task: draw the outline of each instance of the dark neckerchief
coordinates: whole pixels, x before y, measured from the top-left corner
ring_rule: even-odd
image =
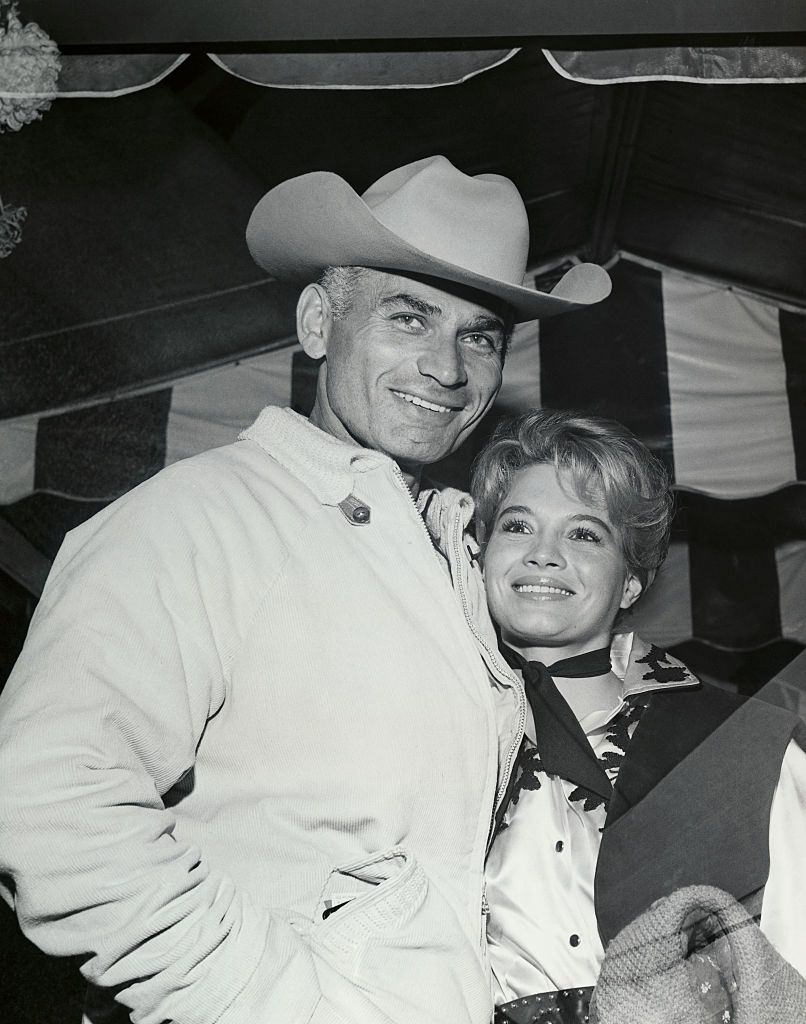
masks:
[[[552,678],[585,678],[608,674],[611,670],[610,647],[593,650],[558,661],[546,666]],[[539,662],[526,663],[539,665]]]
[[[547,774],[558,775],[608,802],[612,794],[612,785],[604,769],[594,753],[585,733],[571,709],[557,688],[552,677],[582,678],[605,674],[611,668],[609,647],[585,653],[555,663],[549,667],[538,661],[528,661],[515,651],[502,643],[501,651],[510,666],[521,671],[527,696],[533,713],[536,735],[536,744],[542,768]]]

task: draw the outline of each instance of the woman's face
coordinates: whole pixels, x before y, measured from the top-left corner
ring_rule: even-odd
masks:
[[[631,606],[642,591],[638,579],[628,571],[623,553],[620,533],[610,520],[603,503],[590,503],[577,498],[567,474],[558,475],[553,465],[532,465],[517,471],[497,514],[485,551],[484,566],[487,596],[491,614],[500,626],[504,640],[526,656],[550,662],[609,645],[617,610]]]

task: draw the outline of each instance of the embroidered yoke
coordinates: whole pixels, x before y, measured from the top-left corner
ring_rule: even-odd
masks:
[[[487,863],[487,894],[490,907],[488,938],[498,1003],[538,993],[594,985],[604,953],[593,909],[593,879],[610,797],[629,742],[654,691],[668,687],[698,686],[697,680],[685,667],[653,647],[632,650],[632,633],[615,637],[611,650],[612,669],[623,682],[621,697],[606,711],[593,713],[578,723],[551,680],[540,689],[545,702],[535,711],[540,751],[532,737],[525,736],[516,764],[509,803]],[[544,722],[551,715],[558,720],[551,732]],[[550,772],[543,762],[549,749]]]

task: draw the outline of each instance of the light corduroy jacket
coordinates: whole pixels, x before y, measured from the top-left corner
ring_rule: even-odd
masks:
[[[493,809],[521,738],[526,707],[521,686],[502,664],[474,590],[463,595],[460,575],[470,567],[462,538],[470,503],[431,495],[428,514],[454,556],[454,579],[432,543],[398,468],[386,456],[339,442],[289,410],[267,409],[238,442],[167,468],[69,534],[56,560],[21,657],[0,700],[0,877],[26,934],[50,955],[80,955],[90,988],[86,1019],[106,1022],[112,993],[121,1013],[142,1024],[487,1024],[492,1010],[483,938],[483,863]]]

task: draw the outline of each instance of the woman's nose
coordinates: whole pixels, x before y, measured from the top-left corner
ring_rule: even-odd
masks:
[[[539,567],[552,567],[563,568],[567,564],[559,546],[553,538],[545,535],[535,536],[534,541],[525,553],[524,562],[528,565],[533,565]]]

